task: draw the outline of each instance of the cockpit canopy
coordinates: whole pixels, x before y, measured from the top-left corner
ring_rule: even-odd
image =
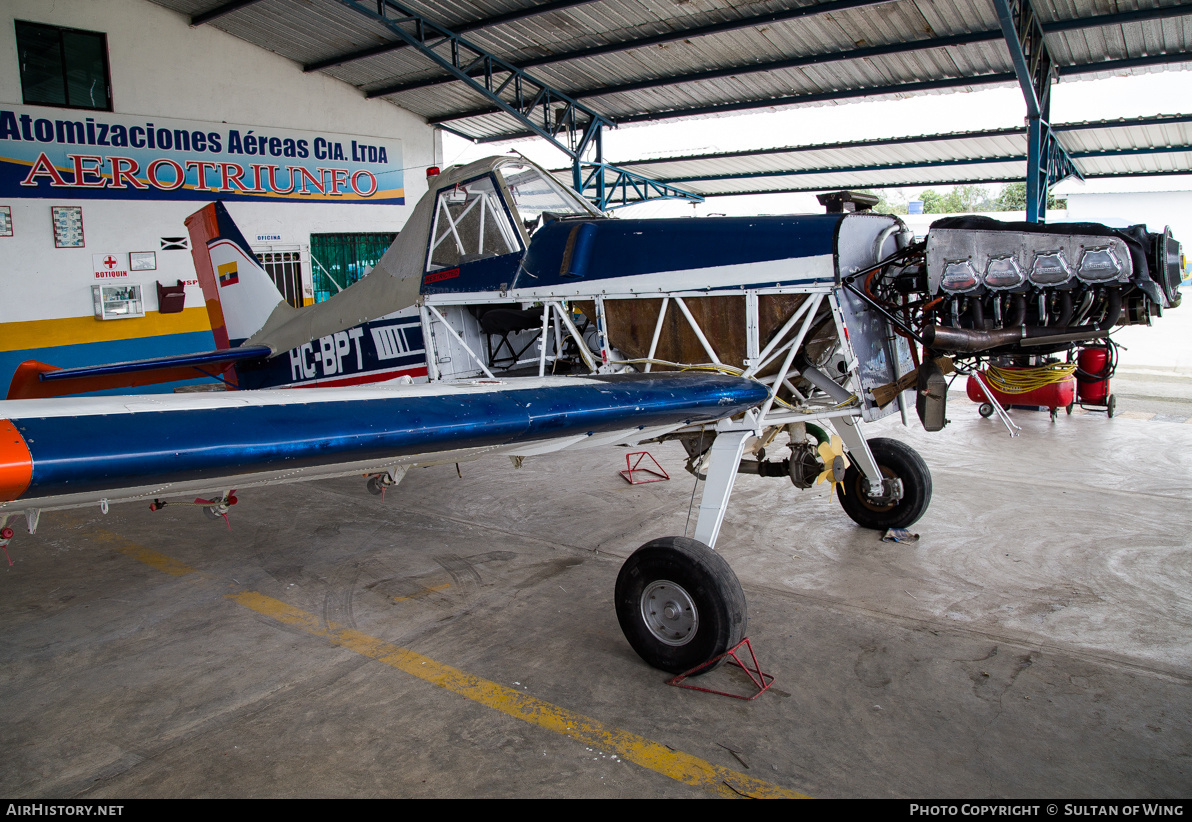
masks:
[[[428,250],[426,272],[433,272],[480,260],[523,252],[528,246],[530,236],[544,223],[569,216],[598,217],[602,214],[586,200],[568,189],[540,168],[526,161],[513,158],[500,158],[490,171],[439,190],[436,197]]]

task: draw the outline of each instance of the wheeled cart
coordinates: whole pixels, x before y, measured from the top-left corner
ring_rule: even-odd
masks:
[[[1053,421],[1058,415],[1058,409],[1062,407],[1071,412],[1077,389],[1076,380],[1070,376],[1030,389],[1018,391],[1000,390],[997,378],[986,369],[970,375],[967,380],[966,391],[969,400],[980,404],[978,411],[982,417],[989,417],[995,412],[990,396],[1004,407],[1040,407],[1049,409]],[[1025,375],[1037,372],[1039,368],[1010,367],[997,370],[994,374],[1016,373]]]

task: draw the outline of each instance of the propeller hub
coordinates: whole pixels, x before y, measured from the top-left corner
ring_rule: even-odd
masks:
[[[836,455],[832,461],[831,468],[834,482],[842,482],[845,476],[847,466],[847,462],[842,455]]]

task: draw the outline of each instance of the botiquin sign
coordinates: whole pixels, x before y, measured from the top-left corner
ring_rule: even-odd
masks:
[[[401,141],[395,140],[242,125],[83,112],[36,107],[14,106],[0,108],[0,197],[196,200],[301,201],[405,204]]]

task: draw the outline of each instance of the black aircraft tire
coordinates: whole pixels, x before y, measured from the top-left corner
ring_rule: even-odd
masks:
[[[863,527],[879,530],[908,527],[919,519],[927,510],[933,492],[930,472],[926,464],[916,451],[901,441],[884,438],[874,438],[867,442],[879,468],[886,477],[901,478],[903,486],[903,498],[897,502],[883,506],[871,502],[862,487],[863,474],[851,460],[843,481],[843,493],[839,494],[840,504],[850,518]]]
[[[668,537],[654,540],[642,546],[627,559],[620,570],[615,587],[615,601],[618,620],[628,642],[644,661],[656,668],[676,674],[690,670],[728,651],[743,639],[747,622],[746,600],[738,579],[727,562],[703,543],[685,537]]]

